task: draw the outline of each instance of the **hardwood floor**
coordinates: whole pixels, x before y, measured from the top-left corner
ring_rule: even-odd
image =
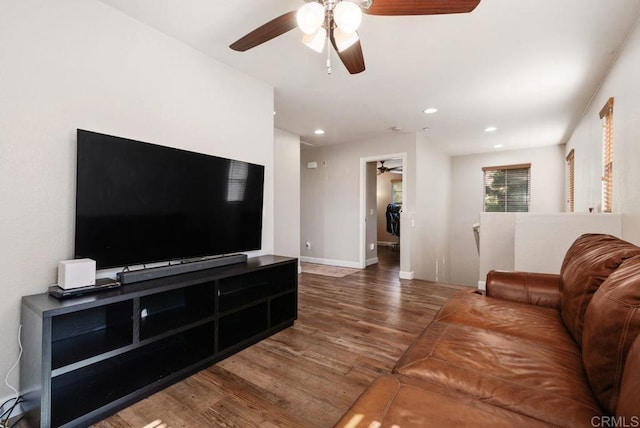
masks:
[[[379,253],[380,263],[340,279],[306,273],[299,276],[299,317],[293,326],[178,383],[94,425],[101,428],[134,427],[163,428],[162,424],[167,427],[331,427],[357,398],[371,381],[381,374],[388,373],[412,340],[430,321],[446,299],[462,286],[414,280],[398,280],[398,252],[381,246]]]

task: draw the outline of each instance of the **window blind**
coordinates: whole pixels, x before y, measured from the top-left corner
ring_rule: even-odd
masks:
[[[531,188],[530,181],[531,164],[512,165],[487,167],[483,167],[484,177],[484,212],[529,212]]]
[[[575,181],[575,172],[574,153],[574,149],[572,149],[566,158],[567,163],[568,177],[568,189],[567,206],[569,212],[574,212],[575,208],[575,201],[574,197],[575,193],[575,189],[574,185]]]
[[[600,112],[600,117],[602,121],[603,133],[603,165],[602,188],[603,212],[612,212],[612,206],[613,174],[613,110],[614,98],[609,98]]]

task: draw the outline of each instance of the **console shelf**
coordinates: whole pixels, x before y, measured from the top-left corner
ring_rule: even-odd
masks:
[[[21,388],[25,397],[24,409],[31,426],[52,427],[87,426],[145,397],[291,325],[297,317],[297,259],[274,256],[250,258],[246,263],[194,272],[137,283],[101,293],[63,300],[58,300],[46,294],[26,296],[22,300],[22,315],[24,356],[21,361]]]

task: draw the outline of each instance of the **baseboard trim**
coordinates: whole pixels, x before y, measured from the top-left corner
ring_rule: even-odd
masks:
[[[375,258],[367,259],[365,265],[368,266],[375,264],[377,264],[379,262],[378,257],[373,257]]]
[[[377,241],[377,245],[379,246],[388,247],[397,246],[398,244],[398,242],[382,241]]]
[[[343,267],[359,269],[362,268],[358,262],[354,262],[338,260],[319,258],[301,256],[300,258],[299,258],[301,262],[305,262],[326,265]]]
[[[413,271],[408,272],[404,271],[400,271],[399,273],[399,277],[400,279],[413,280],[415,276]]]

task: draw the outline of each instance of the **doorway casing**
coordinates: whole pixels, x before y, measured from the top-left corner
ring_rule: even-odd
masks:
[[[360,158],[360,205],[359,228],[359,265],[363,270],[366,266],[366,219],[367,215],[366,208],[366,170],[367,163],[393,159],[402,160],[403,176],[402,186],[403,198],[403,208],[401,214],[401,225],[407,217],[408,209],[407,207],[411,207],[406,187],[407,185],[407,152],[398,153],[385,154]],[[411,269],[411,248],[409,239],[400,239],[400,253],[401,253],[399,278],[404,279],[413,279],[414,275]],[[403,230],[408,230],[408,227]]]

